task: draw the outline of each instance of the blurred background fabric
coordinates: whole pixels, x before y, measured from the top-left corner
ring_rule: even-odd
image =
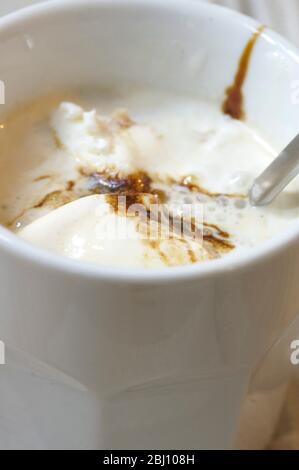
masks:
[[[214,3],[234,9],[257,19],[286,37],[299,47],[299,0],[197,0],[200,1]]]

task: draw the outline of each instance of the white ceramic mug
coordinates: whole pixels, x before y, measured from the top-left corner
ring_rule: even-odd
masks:
[[[234,443],[241,407],[254,369],[298,312],[299,222],[268,242],[245,253],[234,253],[222,259],[192,266],[154,270],[107,269],[62,258],[26,244],[4,228],[0,228],[0,339],[6,343],[7,364],[0,367],[0,447],[5,448],[42,448],[83,449],[96,448],[209,449],[230,448]],[[3,112],[19,103],[54,90],[79,86],[131,83],[147,84],[210,99],[220,106],[226,87],[232,82],[242,50],[257,26],[255,21],[228,10],[195,2],[144,0],[82,0],[74,2],[50,2],[21,11],[0,20],[0,77],[6,85],[6,103]],[[289,43],[267,29],[256,43],[244,90],[247,122],[256,127],[279,149],[298,131],[299,107],[292,99],[292,85],[299,77],[299,54]],[[283,365],[275,380],[275,387],[283,386]],[[259,386],[265,390],[274,386],[270,381]]]

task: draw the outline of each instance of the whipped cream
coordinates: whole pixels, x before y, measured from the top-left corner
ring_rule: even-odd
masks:
[[[23,239],[42,247],[76,260],[84,260],[106,266],[138,267],[142,266],[150,268],[168,266],[184,265],[195,261],[203,261],[212,258],[209,248],[200,243],[196,243],[191,240],[184,240],[180,237],[164,239],[148,239],[140,228],[140,221],[137,216],[123,217],[117,214],[106,200],[105,196],[93,195],[76,200],[57,209],[27,225],[19,234]]]
[[[86,112],[79,106],[69,102],[63,102],[53,114],[51,120],[51,125],[59,141],[76,159],[78,164],[100,172],[109,171],[123,175],[127,175],[138,170],[142,170],[162,180],[172,178],[177,181],[191,174],[198,184],[213,192],[247,194],[254,178],[274,155],[274,151],[240,122],[232,119],[203,102],[197,108],[193,102],[190,108],[167,109],[157,110],[154,117],[154,123],[150,118],[149,124],[142,122],[133,122],[126,111],[122,111],[127,125],[122,126],[117,119],[119,111],[114,112],[111,117],[100,114],[94,109]]]
[[[125,125],[120,119],[125,116],[116,113],[115,117],[109,118],[103,117],[97,114],[95,110],[85,111],[79,106],[73,103],[67,102],[63,102],[53,114],[51,120],[51,125],[60,144],[68,150],[72,154],[79,164],[83,166],[99,172],[108,171],[121,174],[128,174],[136,169],[137,162],[134,162],[134,153],[130,148],[131,144],[125,132],[127,126],[132,125],[128,117]]]
[[[0,146],[11,159],[3,157],[0,170],[10,169],[0,190],[0,196],[3,203],[0,209],[0,220],[24,239],[41,247],[75,259],[107,266],[156,267],[173,266],[205,261],[225,255],[233,250],[249,249],[278,233],[299,216],[299,186],[297,178],[269,208],[253,208],[248,204],[247,193],[254,178],[270,163],[276,153],[256,131],[222,113],[215,105],[201,100],[178,96],[154,90],[129,91],[103,94],[96,92],[82,94],[68,100],[42,101],[32,109],[28,108],[11,118],[6,132],[0,135]],[[157,202],[178,205],[178,216],[181,204],[201,205],[203,213],[202,239],[196,241],[172,231],[170,239],[153,241],[144,239],[138,217],[128,217],[117,212],[108,197],[127,194],[134,204],[135,195],[147,193]],[[110,238],[105,229],[123,218],[127,218],[132,234],[125,239]],[[25,171],[21,171],[18,164],[21,160],[26,163]]]

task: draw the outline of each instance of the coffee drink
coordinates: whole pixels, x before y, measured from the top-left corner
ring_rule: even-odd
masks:
[[[246,250],[266,240],[280,231],[299,214],[297,186],[296,180],[272,207],[255,209],[249,205],[247,194],[253,180],[275,156],[275,151],[258,132],[224,112],[219,106],[191,97],[173,95],[167,92],[148,89],[125,88],[117,90],[90,90],[83,93],[67,93],[40,99],[14,112],[3,122],[0,136],[2,185],[0,190],[1,204],[0,221],[23,239],[38,246],[77,260],[87,261],[107,266],[154,267],[176,266],[205,261],[228,255],[237,250]]]

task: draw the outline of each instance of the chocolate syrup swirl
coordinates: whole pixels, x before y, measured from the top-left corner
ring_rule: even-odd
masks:
[[[253,50],[257,40],[265,28],[266,27],[262,25],[256,30],[248,42],[245,48],[239,61],[238,68],[234,80],[233,84],[226,89],[224,101],[222,105],[222,109],[223,113],[229,115],[233,118],[239,120],[244,120],[245,118],[244,104],[243,87],[246,78],[251,57]]]

